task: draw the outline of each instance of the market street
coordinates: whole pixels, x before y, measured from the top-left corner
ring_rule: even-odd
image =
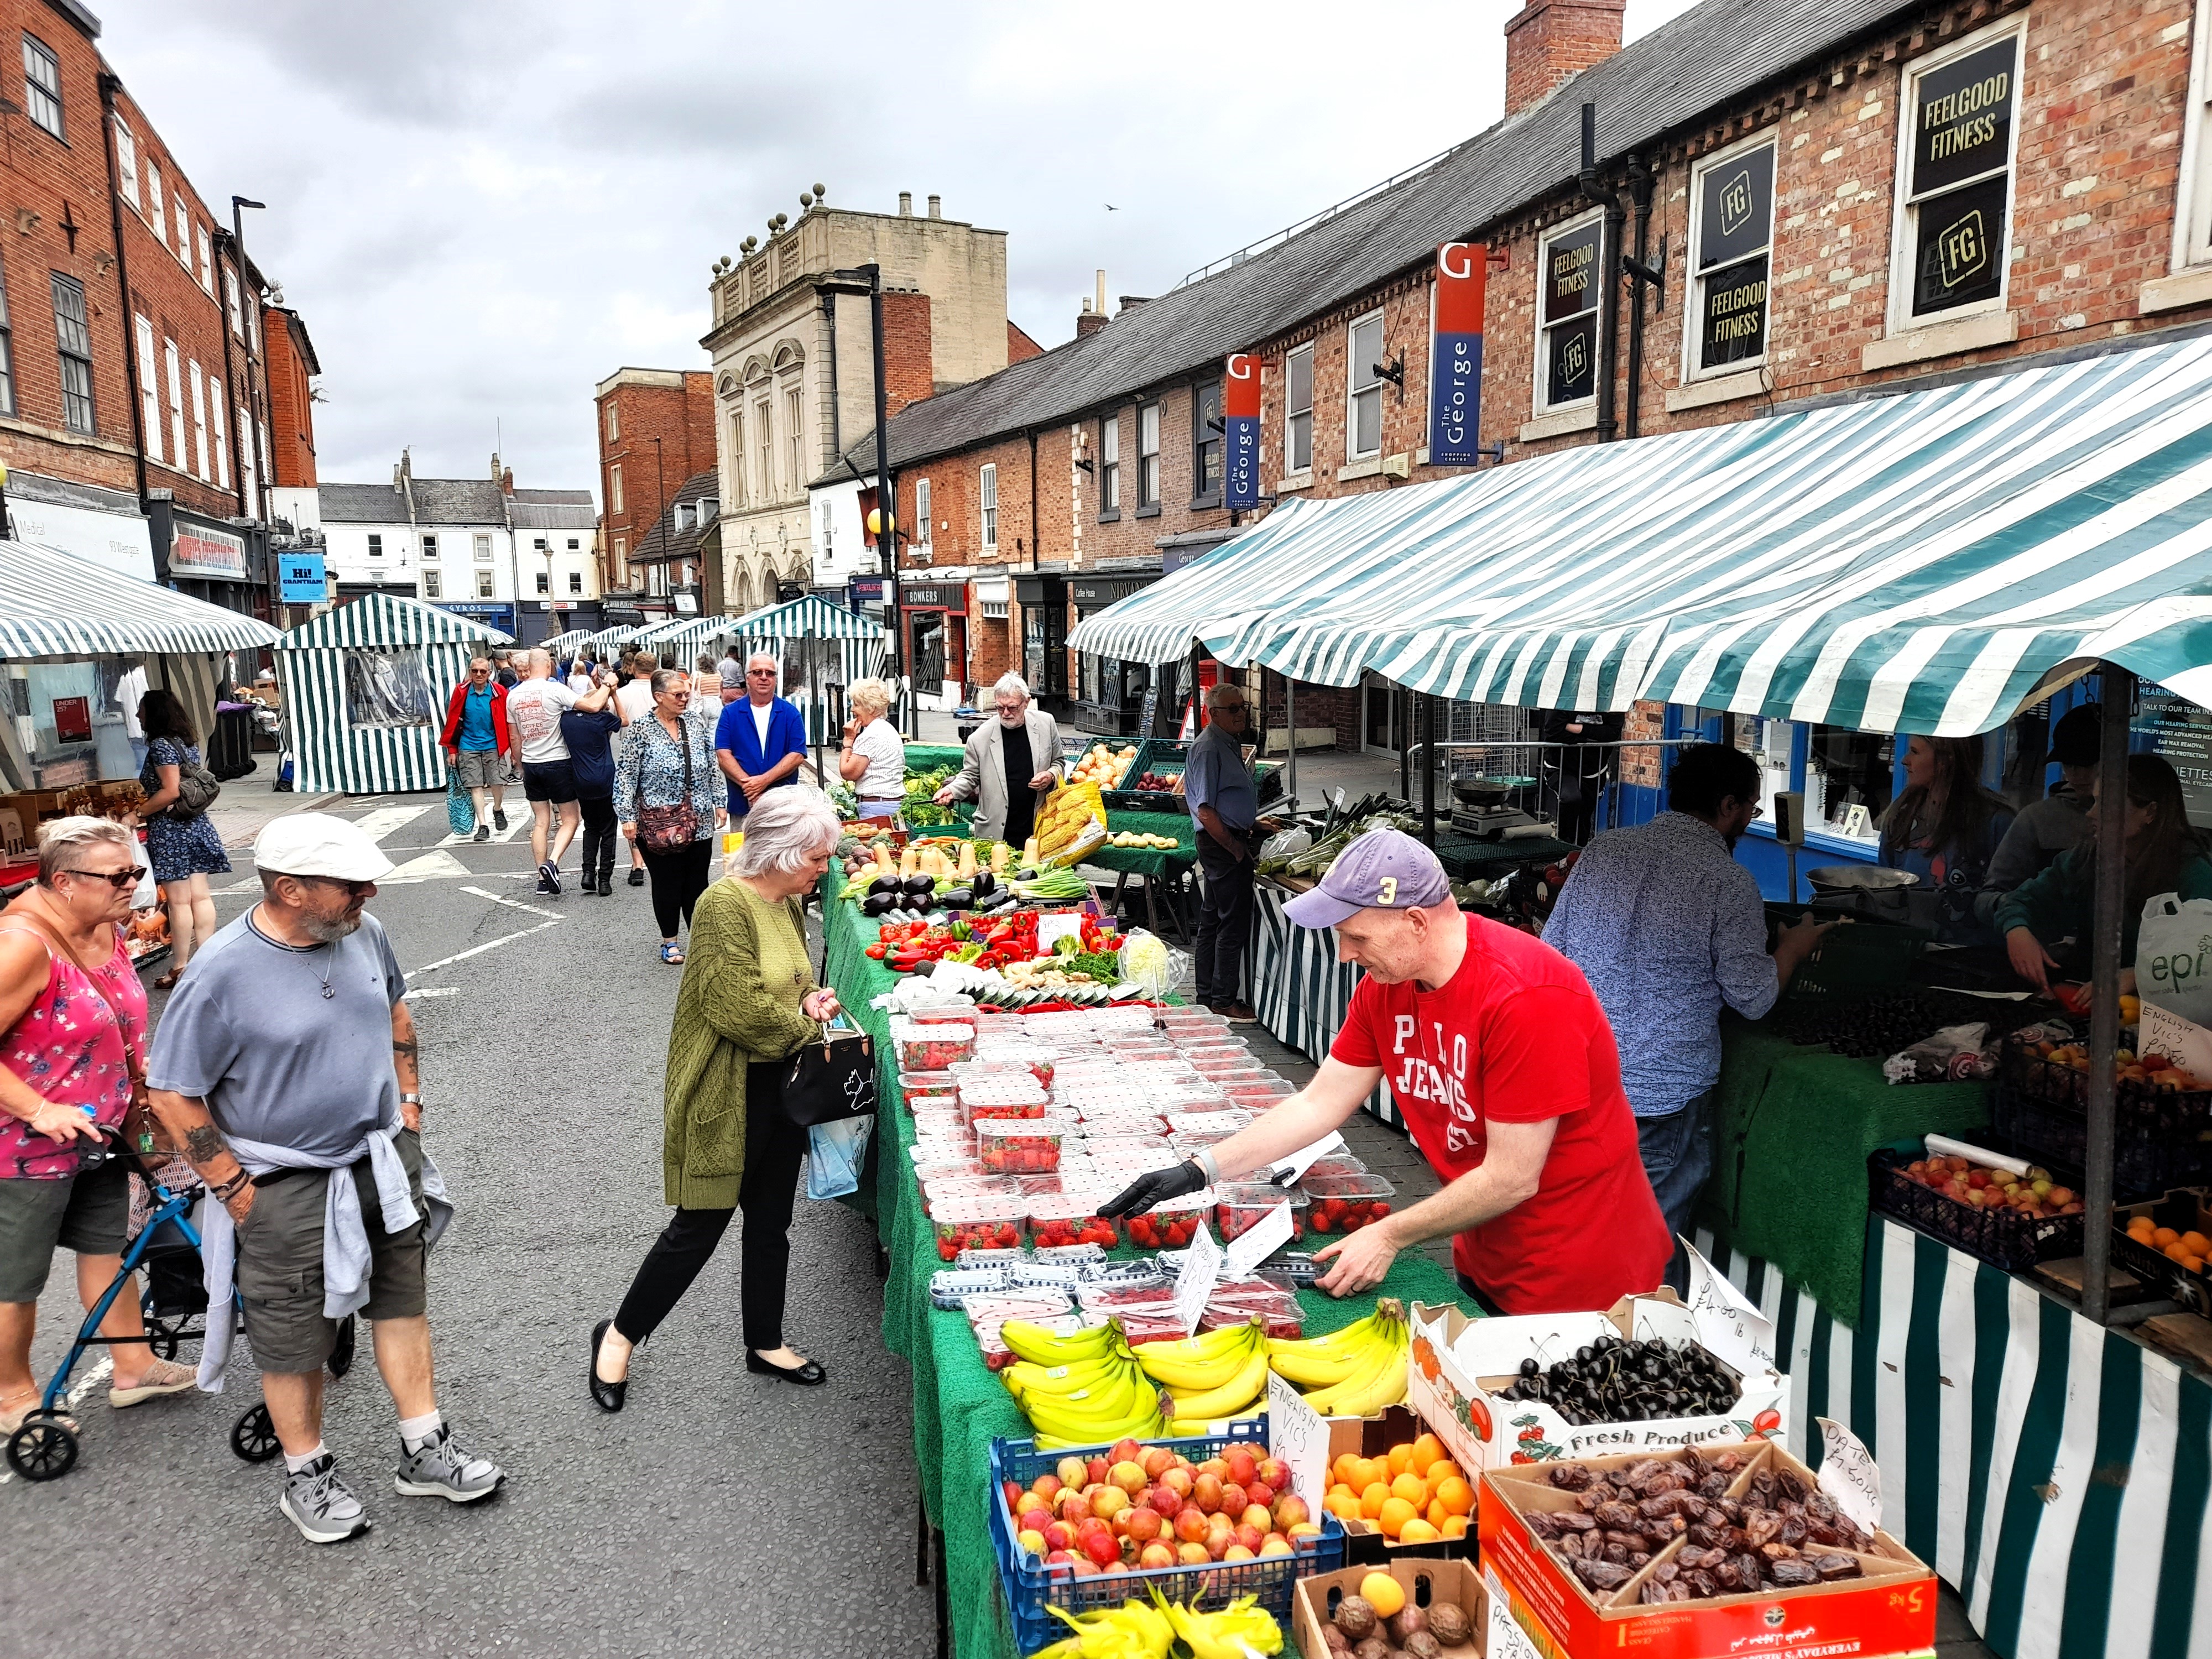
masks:
[[[512,802],[513,842],[446,848],[442,797],[362,799],[330,809],[368,823],[396,864],[428,860],[445,873],[386,885],[373,903],[409,974],[426,1080],[426,1145],[442,1167],[459,1212],[432,1259],[432,1313],[444,1403],[460,1435],[508,1470],[507,1489],[475,1511],[394,1496],[392,1408],[368,1352],[330,1394],[330,1445],[357,1480],[375,1529],[345,1547],[311,1549],[276,1511],[280,1464],[249,1468],[228,1449],[231,1423],[259,1397],[251,1365],[234,1365],[228,1392],[111,1412],[101,1384],[83,1396],[84,1457],[69,1479],[41,1486],[0,1474],[0,1560],[48,1563],[50,1595],[10,1597],[9,1650],[68,1656],[274,1650],[311,1626],[343,1630],[348,1648],[401,1656],[496,1650],[538,1653],[923,1654],[933,1641],[929,1589],[913,1584],[915,1483],[905,1366],[883,1347],[872,1226],[842,1204],[800,1202],[793,1227],[791,1340],[830,1370],[829,1387],[805,1393],[744,1372],[738,1337],[734,1236],[640,1361],[629,1411],[611,1419],[591,1407],[582,1381],[588,1328],[612,1309],[647,1242],[662,1225],[660,1077],[678,973],[658,963],[645,892],[619,884],[612,898],[530,894],[526,810]],[[42,1304],[33,1370],[48,1376],[79,1317],[66,1270],[54,1273]],[[235,876],[214,880],[225,922],[258,893],[247,850],[232,849]],[[79,1364],[80,1384],[104,1363],[96,1351]]]

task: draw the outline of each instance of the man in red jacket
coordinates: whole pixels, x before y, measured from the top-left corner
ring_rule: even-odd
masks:
[[[495,683],[489,659],[479,656],[471,661],[467,678],[453,689],[441,741],[463,787],[471,791],[477,818],[476,842],[488,841],[494,827],[503,831],[508,827],[503,808],[505,758],[509,744],[506,688]]]

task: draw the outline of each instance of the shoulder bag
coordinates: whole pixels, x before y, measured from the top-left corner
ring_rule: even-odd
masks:
[[[679,736],[677,740],[684,758],[684,792],[680,802],[672,805],[651,806],[640,803],[637,817],[637,840],[645,851],[663,854],[678,851],[697,839],[698,817],[693,799],[694,773],[691,750],[694,733],[686,721],[678,720]]]
[[[779,1064],[781,1109],[790,1122],[806,1127],[875,1114],[878,1106],[872,1036],[863,1030],[832,1035],[825,1024],[819,1041],[810,1041]],[[800,901],[794,918],[804,939],[804,901]],[[822,980],[826,981],[827,939],[825,935]]]
[[[202,816],[220,795],[222,785],[203,763],[185,758],[181,749],[177,766],[179,779],[177,799],[164,809],[164,816],[175,820],[187,820]],[[149,796],[159,790],[157,764],[149,756],[146,769],[142,773],[141,786]]]

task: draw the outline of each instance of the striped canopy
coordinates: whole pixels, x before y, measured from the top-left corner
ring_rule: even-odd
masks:
[[[277,641],[279,631],[255,619],[52,548],[0,539],[0,658],[18,661],[115,654],[138,655],[213,653],[265,647]]]
[[[785,603],[754,611],[736,620],[730,630],[745,638],[825,639],[888,641],[888,634],[880,625],[859,614],[811,593]]]
[[[649,646],[672,661],[686,660],[738,631],[739,619],[717,615],[680,618],[659,624],[641,635],[640,643]]]
[[[591,630],[570,629],[550,636],[538,642],[542,647],[554,651],[562,651],[574,647],[592,637]]]
[[[1279,510],[1206,559],[1085,621],[1069,641],[1075,649],[1153,662],[1182,655],[1194,636],[1226,663],[1260,662],[1300,680],[1350,686],[1369,669],[1414,690],[1456,699],[1543,708],[1615,708],[1647,699],[1875,730],[1963,735],[1999,726],[2024,702],[2096,659],[2109,659],[2199,703],[2212,702],[2212,340],[2196,339],[2031,368],[1954,385],[1625,443],[1573,449],[1440,483]]]
[[[485,623],[434,605],[386,593],[370,593],[349,600],[274,639],[272,643],[279,650],[315,649],[332,647],[380,647],[437,643],[511,645],[513,636]]]

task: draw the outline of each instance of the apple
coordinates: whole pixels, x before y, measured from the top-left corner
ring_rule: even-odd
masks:
[[[1085,1485],[1103,1484],[1107,1481],[1111,1466],[1111,1460],[1104,1457],[1094,1456],[1089,1460],[1085,1467]]]
[[[1193,1492],[1196,1477],[1188,1467],[1181,1465],[1170,1468],[1158,1479],[1158,1486],[1175,1492],[1181,1498],[1188,1499]]]
[[[1024,1531],[1035,1531],[1041,1535],[1054,1521],[1049,1510],[1044,1508],[1033,1506],[1024,1510],[1018,1517],[1018,1528]]]
[[[1291,1472],[1282,1460],[1271,1456],[1260,1461],[1256,1473],[1256,1479],[1277,1492],[1286,1491],[1291,1486],[1293,1478]]]
[[[2046,1202],[2063,1208],[2075,1201],[2076,1195],[2072,1188],[2054,1185],[2045,1196]]]
[[[1183,1498],[1171,1487],[1163,1485],[1151,1489],[1145,1500],[1146,1506],[1156,1511],[1165,1520],[1172,1521],[1186,1505]]]
[[[1178,1540],[1190,1544],[1202,1543],[1209,1531],[1205,1514],[1194,1506],[1183,1510],[1175,1517],[1174,1530]]]
[[[1141,1466],[1133,1461],[1117,1462],[1109,1472],[1109,1481],[1133,1498],[1147,1485],[1147,1478]]]
[[[1263,1510],[1270,1509],[1277,1492],[1268,1483],[1256,1479],[1245,1487],[1248,1503],[1250,1506]]]
[[[1228,1483],[1222,1487],[1218,1504],[1218,1512],[1234,1521],[1243,1514],[1250,1501],[1243,1486]]]
[[[1045,1564],[1048,1571],[1058,1574],[1071,1574],[1079,1559],[1067,1548],[1056,1548],[1046,1556]]]
[[[1043,1534],[1049,1550],[1055,1552],[1066,1552],[1073,1549],[1077,1540],[1074,1528],[1066,1522],[1055,1520],[1043,1528]]]
[[[1176,1455],[1166,1447],[1156,1447],[1146,1450],[1140,1461],[1140,1465],[1149,1479],[1156,1480],[1176,1463]]]
[[[1266,1537],[1258,1553],[1261,1558],[1294,1553],[1294,1547],[1287,1537],[1279,1533],[1270,1533]]]
[[[1120,1518],[1124,1523],[1125,1535],[1134,1540],[1139,1545],[1149,1543],[1159,1536],[1164,1525],[1163,1518],[1154,1510],[1139,1505],[1129,1510]]]
[[[1085,1555],[1078,1554],[1072,1560],[1071,1570],[1073,1577],[1079,1579],[1097,1577],[1099,1571],[1098,1567]]]
[[[1090,1501],[1092,1515],[1101,1520],[1109,1521],[1130,1506],[1130,1498],[1127,1492],[1117,1486],[1103,1486],[1097,1490]]]
[[[1148,1570],[1174,1566],[1177,1561],[1176,1551],[1163,1542],[1154,1541],[1146,1545],[1139,1553],[1138,1564],[1141,1568]]]
[[[1255,1553],[1265,1540],[1265,1532],[1260,1528],[1248,1522],[1237,1525],[1234,1534],[1237,1543]]]
[[[1211,1474],[1220,1480],[1226,1480],[1228,1472],[1226,1462],[1223,1457],[1218,1455],[1203,1462],[1195,1466],[1196,1473],[1201,1475]]]
[[[1202,1565],[1209,1564],[1212,1559],[1203,1542],[1182,1541],[1177,1545],[1176,1561],[1182,1565]]]
[[[1285,1528],[1285,1535],[1295,1540],[1312,1537],[1322,1536],[1322,1528],[1309,1521],[1294,1523]],[[1463,1517],[1453,1517],[1459,1520]]]
[[[1009,1479],[1002,1484],[1002,1494],[1010,1514],[1018,1515],[1024,1506],[1023,1489]]]
[[[1087,1466],[1085,1460],[1079,1457],[1067,1456],[1061,1459],[1056,1466],[1056,1476],[1063,1487],[1080,1487],[1087,1480]]]
[[[1197,1508],[1205,1514],[1210,1515],[1222,1510],[1224,1489],[1221,1478],[1215,1474],[1205,1473],[1197,1478],[1190,1495]]]
[[[1042,1556],[1047,1552],[1047,1540],[1041,1531],[1024,1528],[1018,1533],[1018,1543],[1024,1552],[1033,1556]]]
[[[1084,1552],[1094,1565],[1102,1570],[1110,1565],[1119,1565],[1120,1551],[1118,1541],[1108,1532],[1102,1530],[1091,1534],[1084,1540]]]
[[[1133,1438],[1124,1437],[1111,1447],[1110,1462],[1137,1462],[1140,1460],[1146,1449],[1142,1444]]]
[[[1247,1486],[1256,1478],[1257,1460],[1248,1448],[1239,1446],[1229,1449],[1224,1456],[1229,1479],[1238,1486]]]
[[[1080,1522],[1091,1515],[1090,1499],[1081,1491],[1066,1487],[1060,1496],[1054,1510],[1060,1519],[1071,1524]]]
[[[1218,1562],[1226,1559],[1228,1551],[1234,1547],[1233,1534],[1226,1532],[1210,1533],[1205,1543],[1209,1560]]]
[[[1297,1526],[1310,1521],[1311,1512],[1304,1500],[1293,1493],[1285,1493],[1278,1498],[1273,1508],[1273,1516],[1276,1528],[1288,1534]]]
[[[1224,1561],[1238,1561],[1255,1559],[1255,1552],[1243,1544],[1231,1544],[1224,1552],[1220,1559]]]

